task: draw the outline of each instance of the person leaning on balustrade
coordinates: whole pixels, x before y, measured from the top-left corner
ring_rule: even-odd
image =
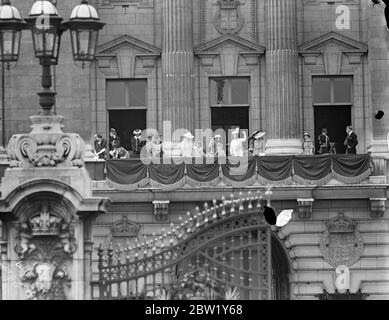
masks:
[[[118,160],[119,159],[124,159],[129,158],[129,154],[128,152],[125,148],[121,147],[120,142],[116,141],[115,141],[113,145],[113,150],[109,152],[110,159]]]
[[[102,135],[98,134],[96,134],[95,137],[94,146],[94,150],[96,159],[104,160],[106,159],[107,151],[107,141],[104,139],[103,139]]]

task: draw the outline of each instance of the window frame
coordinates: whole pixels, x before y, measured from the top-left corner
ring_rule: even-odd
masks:
[[[312,103],[313,107],[318,106],[353,106],[354,104],[354,76],[352,75],[331,76],[319,75],[315,75],[313,76],[312,77]],[[330,99],[331,101],[327,103],[323,102],[317,103],[314,102],[315,95],[314,86],[314,79],[320,78],[329,79],[330,79]],[[335,102],[335,87],[334,83],[336,78],[348,78],[351,80],[350,93],[351,102]]]
[[[250,107],[251,105],[251,80],[250,76],[229,76],[225,77],[221,76],[211,76],[213,77],[209,77],[209,105],[211,108],[220,107]],[[246,79],[248,82],[248,104],[225,104],[227,103],[219,104],[212,104],[212,96],[211,91],[212,83],[217,81],[214,81],[219,79],[222,79],[227,80],[228,90],[227,95],[228,93],[228,101],[232,101],[231,79],[232,80]]]
[[[148,79],[146,78],[115,78],[113,79],[106,79],[106,109],[107,111],[112,110],[147,110],[148,108]],[[110,82],[123,82],[125,83],[126,95],[125,97],[127,106],[110,106],[108,102],[108,83]],[[145,106],[131,106],[130,103],[130,83],[133,81],[143,81],[145,84]]]

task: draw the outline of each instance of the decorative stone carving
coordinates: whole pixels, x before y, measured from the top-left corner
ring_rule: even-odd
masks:
[[[113,237],[126,237],[124,238],[133,237],[137,237],[139,233],[140,229],[139,225],[129,220],[127,216],[123,216],[122,220],[114,224],[111,228],[111,232]]]
[[[140,225],[130,220],[129,220],[127,216],[123,216],[123,218],[117,222],[113,223],[110,229],[110,234],[106,238],[103,244],[104,248],[105,247],[113,246],[111,247],[116,250],[116,249],[130,246],[137,244],[143,236],[139,233],[141,228]]]
[[[19,230],[19,234],[15,248],[16,253],[20,256],[21,259],[24,259],[26,255],[33,253],[37,248],[37,247],[33,240],[39,237],[54,237],[59,240],[55,247],[60,248],[67,254],[72,255],[77,249],[77,245],[74,236],[74,232],[70,222],[66,222],[61,218],[50,214],[48,210],[49,206],[49,202],[42,202],[42,210],[40,214],[30,219],[26,222],[21,223]]]
[[[387,198],[371,198],[370,201],[371,210],[371,214],[370,214],[372,218],[382,218],[386,210],[386,204]]]
[[[240,4],[239,0],[220,0],[216,3],[219,7],[217,13],[215,17],[214,24],[217,31],[222,34],[230,33],[234,34],[240,31],[244,24],[244,19],[240,12],[239,8]]]
[[[83,155],[85,146],[83,141],[78,134],[66,133],[62,133],[62,126],[63,116],[31,116],[32,130],[30,134],[19,134],[12,136],[9,143],[8,150],[10,161],[10,167],[43,167],[70,166],[83,167]]]
[[[312,215],[314,199],[297,199],[298,205],[298,213],[299,219],[306,220],[307,220],[311,219]]]
[[[21,277],[28,299],[35,300],[62,300],[66,299],[65,292],[65,287],[70,284],[71,279],[67,274],[68,265],[72,259],[72,255],[77,251],[77,246],[73,228],[71,222],[50,212],[50,205],[49,201],[43,201],[41,207],[41,212],[20,223],[15,251],[23,262],[24,267]]]
[[[65,300],[66,298],[64,290],[66,286],[70,286],[70,279],[65,270],[60,267],[54,262],[46,262],[40,263],[36,262],[28,267],[23,269],[21,279],[26,290],[28,300]]]
[[[153,201],[154,209],[154,215],[157,221],[165,221],[168,219],[169,211],[169,207],[170,201]]]
[[[341,212],[338,217],[326,223],[326,230],[321,237],[320,246],[321,253],[326,261],[335,268],[341,265],[349,267],[356,263],[360,259],[363,249],[363,241],[362,237],[357,229],[357,223],[351,219],[347,217]]]

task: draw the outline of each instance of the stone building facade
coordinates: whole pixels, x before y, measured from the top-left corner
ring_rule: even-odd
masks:
[[[55,67],[56,112],[64,116],[66,131],[75,132],[92,145],[95,132],[107,136],[110,127],[116,127],[126,140],[134,128],[153,128],[164,134],[163,121],[170,120],[172,129],[232,128],[238,126],[249,131],[264,130],[267,134],[267,153],[295,155],[301,152],[301,139],[303,132],[309,132],[315,138],[323,127],[327,127],[337,149],[341,154],[345,127],[352,124],[358,136],[358,154],[372,152],[375,168],[374,173],[359,184],[341,182],[335,177],[324,185],[304,184],[272,184],[272,206],[278,210],[294,208],[295,214],[292,221],[282,229],[272,231],[279,254],[272,263],[280,264],[280,292],[275,297],[286,299],[315,299],[325,291],[335,292],[336,268],[342,262],[350,266],[350,293],[361,291],[371,299],[389,299],[389,214],[386,206],[388,189],[387,170],[388,145],[387,141],[388,125],[386,120],[376,121],[373,116],[375,109],[387,110],[388,91],[386,87],[389,68],[387,31],[383,11],[383,5],[374,6],[366,0],[248,0],[244,1],[190,0],[95,0],[89,2],[98,8],[101,19],[106,25],[100,35],[96,62],[83,68],[73,65],[69,38],[64,34],[59,65]],[[171,191],[148,187],[130,191],[118,190],[106,181],[99,162],[85,160],[92,180],[93,197],[109,198],[111,202],[107,213],[95,218],[92,229],[94,246],[124,239],[112,232],[125,221],[136,227],[128,238],[142,237],[150,239],[163,233],[162,229],[196,207],[235,193],[261,190],[265,192],[268,186],[257,184],[247,187],[230,187],[221,184],[207,188],[184,187]],[[38,101],[35,94],[38,90],[39,66],[31,55],[33,45],[26,31],[22,39],[21,57],[17,65],[5,71],[5,118],[2,123],[7,142],[13,134],[29,131],[28,115],[38,113]],[[67,16],[78,0],[56,3],[60,12]],[[33,1],[15,2],[25,18]],[[92,255],[94,280],[98,279],[97,265],[98,258],[96,249]],[[345,248],[339,257],[336,247]],[[159,214],[166,215],[166,219],[160,219]]]

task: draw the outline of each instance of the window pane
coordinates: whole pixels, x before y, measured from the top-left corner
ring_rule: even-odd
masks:
[[[226,104],[227,104],[227,97],[226,95],[227,91],[226,89],[227,83],[226,79],[213,79],[211,80],[210,89],[210,93],[211,105]]]
[[[330,78],[322,78],[316,77],[318,78],[313,78],[313,102],[316,103],[331,103],[331,93],[330,82]]]
[[[231,104],[241,104],[248,105],[249,103],[249,79],[231,79],[231,85],[230,83],[231,93]]]
[[[108,108],[113,107],[127,107],[126,98],[126,82],[122,81],[107,81],[107,104]]]
[[[129,80],[130,102],[130,106],[135,107],[146,106],[146,87],[147,81],[145,80],[131,80],[130,82]]]
[[[338,78],[334,78],[334,102],[337,103],[351,103],[352,79],[348,77],[340,77]]]

